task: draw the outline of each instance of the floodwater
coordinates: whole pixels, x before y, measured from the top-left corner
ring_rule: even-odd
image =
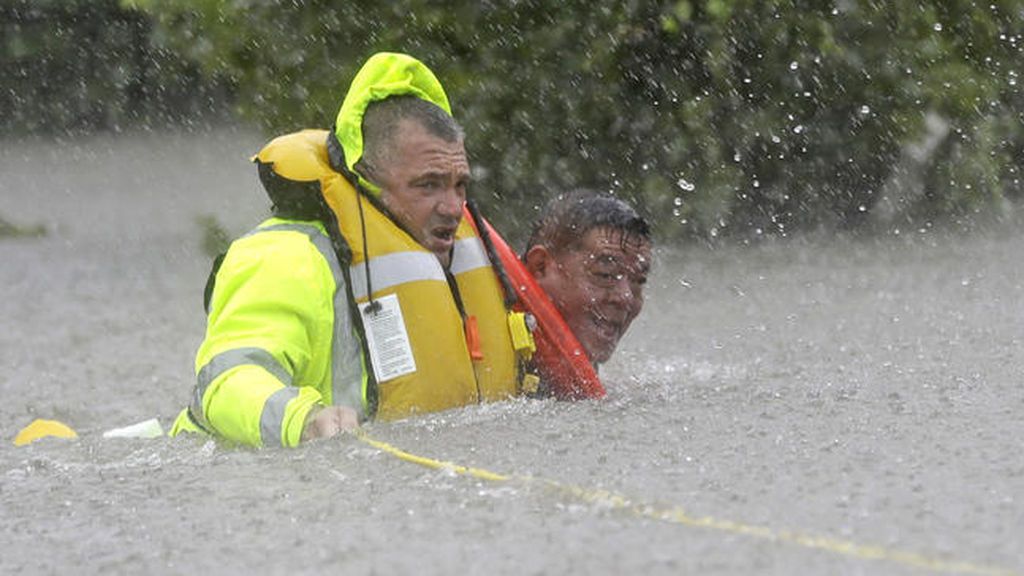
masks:
[[[286,450],[227,449],[199,439],[102,439],[102,431],[158,416],[166,428],[191,390],[193,355],[203,331],[202,290],[209,264],[200,247],[200,217],[212,214],[232,234],[244,233],[267,209],[248,157],[263,140],[252,132],[222,129],[204,133],[117,135],[59,142],[5,142],[0,149],[0,216],[19,225],[44,224],[48,235],[0,240],[0,574],[324,574],[630,574],[888,574],[1024,572],[1024,265],[1024,232],[1011,228],[967,238],[909,231],[894,240],[767,243],[753,248],[659,250],[646,309],[603,374],[610,398],[597,402],[509,401],[366,428],[369,435],[413,454],[533,480],[492,481],[412,464],[349,436]],[[78,441],[49,439],[16,449],[10,440],[34,418],[59,419],[79,431]]]

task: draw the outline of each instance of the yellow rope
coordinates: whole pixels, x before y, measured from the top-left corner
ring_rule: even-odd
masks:
[[[524,483],[538,483],[588,503],[594,503],[625,511],[639,517],[770,540],[862,559],[886,561],[931,571],[986,576],[1023,576],[1018,572],[1001,568],[929,557],[923,555],[876,546],[862,545],[855,542],[745,524],[707,516],[695,517],[688,514],[680,507],[662,508],[642,503],[636,503],[625,496],[608,491],[583,487],[535,477],[508,476],[482,469],[463,466],[412,454],[385,442],[373,439],[360,429],[355,434],[362,442],[405,461],[434,469],[449,470],[457,474],[494,482],[518,481]]]
[[[356,436],[362,441],[382,451],[395,456],[403,460],[433,469],[439,469],[450,470],[460,475],[466,475],[489,481],[501,482],[511,480],[512,478],[485,470],[466,467],[415,455],[401,450],[389,444],[371,438],[360,430]]]

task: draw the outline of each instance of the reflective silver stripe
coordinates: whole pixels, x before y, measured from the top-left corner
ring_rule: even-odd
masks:
[[[253,233],[268,231],[293,231],[305,234],[321,254],[330,268],[335,284],[333,299],[334,318],[332,344],[332,404],[343,405],[355,409],[361,419],[366,417],[366,408],[364,400],[364,374],[362,360],[362,347],[355,333],[346,288],[346,282],[339,262],[330,240],[320,229],[312,225],[296,224],[276,224],[256,229]]]
[[[388,289],[408,282],[428,280],[446,282],[445,274],[436,256],[432,253],[423,251],[408,251],[406,252],[397,252],[371,258],[369,262],[372,278],[373,290],[378,291]],[[353,295],[358,301],[367,298],[365,268],[364,263],[360,263],[350,266],[350,276],[353,286]]]
[[[373,290],[378,291],[393,288],[401,284],[417,281],[435,281],[446,282],[444,271],[434,253],[423,251],[406,251],[392,253],[372,258],[369,263],[371,271]],[[490,265],[479,237],[463,238],[455,243],[452,264],[450,270],[454,275]],[[350,276],[352,280],[354,297],[358,300],[367,298],[365,268],[362,263],[350,266]]]
[[[284,445],[282,434],[284,415],[287,403],[299,395],[298,387],[290,386],[275,391],[265,402],[260,416],[260,427],[261,439],[263,447]]]
[[[255,228],[242,237],[244,238],[252,236],[259,233],[275,231],[292,231],[304,234],[315,244],[315,237],[321,237],[326,238],[322,231],[314,225],[295,223],[279,223]]]
[[[202,409],[203,404],[202,400],[208,387],[221,375],[228,370],[243,365],[253,365],[261,367],[287,386],[291,384],[292,378],[286,369],[280,365],[270,353],[260,348],[251,347],[228,350],[214,356],[198,372],[192,407],[194,416],[201,416],[205,425],[205,415]]]
[[[228,350],[214,356],[199,370],[191,404],[189,410],[192,417],[201,428],[209,430],[211,427],[206,419],[203,407],[203,398],[209,386],[225,372],[233,368],[244,365],[260,366],[285,385],[289,385],[292,380],[291,375],[277,361],[270,353],[260,348],[249,347]]]
[[[451,273],[456,275],[476,269],[489,266],[490,262],[487,256],[481,240],[477,237],[469,237],[456,242],[453,253],[452,263],[450,269]]]
[[[332,345],[332,404],[346,406],[355,410],[361,420],[366,418],[365,383],[362,347],[355,330],[351,314],[346,287],[346,281],[339,262],[327,236],[320,236],[314,242],[328,263],[335,283],[335,291],[333,297],[333,307],[334,315]]]

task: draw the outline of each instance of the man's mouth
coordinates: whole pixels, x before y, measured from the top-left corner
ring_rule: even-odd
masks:
[[[456,227],[438,227],[431,230],[431,237],[444,246],[451,245],[454,241]]]
[[[598,333],[602,338],[610,342],[616,342],[622,334],[622,323],[605,317],[599,314],[593,314],[593,320]]]

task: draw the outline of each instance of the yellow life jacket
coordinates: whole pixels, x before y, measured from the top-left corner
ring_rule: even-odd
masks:
[[[339,226],[352,251],[350,275],[356,303],[368,303],[367,285],[372,287],[374,300],[393,295],[397,297],[415,363],[415,371],[383,382],[378,374],[378,418],[395,418],[419,411],[430,412],[478,402],[507,398],[517,393],[517,364],[509,333],[501,290],[479,238],[466,221],[458,227],[450,272],[454,277],[463,309],[459,310],[457,297],[437,257],[421,246],[366,198],[360,199],[351,185],[340,174],[329,179],[324,188],[326,201],[338,218]],[[478,337],[477,350],[471,350],[472,341],[467,344],[467,330],[471,333],[474,322]],[[367,284],[365,262],[368,258],[370,280]],[[366,245],[362,240],[362,226],[366,227]]]
[[[260,153],[260,161],[274,161],[274,171],[286,175],[298,166],[294,179],[304,179],[316,171],[322,193],[351,252],[348,274],[353,298],[358,305],[364,329],[374,324],[372,311],[364,309],[372,294],[373,301],[396,302],[412,358],[385,357],[395,346],[377,341],[376,347],[389,349],[370,359],[376,378],[377,418],[394,419],[414,413],[438,411],[477,402],[504,399],[519,393],[517,357],[510,334],[502,290],[482,243],[470,223],[463,219],[456,233],[451,266],[448,271],[454,280],[454,288],[436,256],[416,242],[369,198],[360,194],[344,176],[330,168],[327,158],[327,131],[306,130],[277,138]]]

